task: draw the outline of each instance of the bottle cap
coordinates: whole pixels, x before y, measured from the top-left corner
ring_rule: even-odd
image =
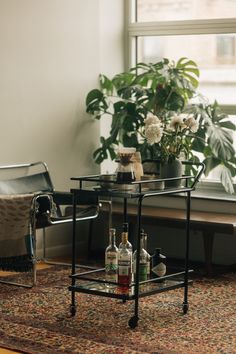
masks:
[[[128,223],[123,223],[123,232],[128,232]]]

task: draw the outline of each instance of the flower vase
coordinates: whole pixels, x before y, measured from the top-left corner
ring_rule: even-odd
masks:
[[[180,160],[178,159],[173,159],[173,160],[162,163],[161,162],[160,173],[160,177],[163,178],[167,178],[181,177],[183,173],[183,166]],[[176,188],[180,187],[182,183],[182,179],[180,178],[179,179],[167,181],[165,181],[165,187],[170,188]]]

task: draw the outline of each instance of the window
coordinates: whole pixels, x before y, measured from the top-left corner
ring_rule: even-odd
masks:
[[[199,91],[207,97],[211,103],[216,99],[224,111],[229,114],[233,122],[236,123],[236,10],[236,0],[230,0],[130,0],[129,5],[128,44],[129,53],[128,66],[132,66],[136,62],[155,62],[165,57],[175,60],[181,57],[187,57],[194,60],[198,64],[201,74]],[[209,177],[209,179],[219,180],[216,169]],[[236,146],[236,133],[235,135],[235,148]]]
[[[235,16],[236,10],[236,4],[235,0],[229,0],[227,1],[221,0],[155,0],[137,0],[137,21],[140,22],[162,21],[191,20],[210,19],[231,18]]]

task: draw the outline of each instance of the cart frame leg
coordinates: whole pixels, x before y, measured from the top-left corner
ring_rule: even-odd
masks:
[[[76,202],[77,196],[75,191],[74,190],[73,197],[73,220],[72,239],[72,265],[71,270],[72,274],[71,275],[75,274],[76,270],[76,241],[75,243],[76,237]],[[71,290],[71,301],[70,310],[71,316],[74,316],[76,313],[75,290]],[[72,287],[75,286],[76,281],[74,277],[72,276],[71,280],[72,279],[71,283]]]
[[[139,315],[138,317],[139,311],[139,268],[140,248],[140,243],[141,225],[142,205],[143,197],[138,198],[138,213],[137,218],[138,216],[137,222],[138,226],[137,231],[137,252],[136,271],[136,275],[134,288],[135,300],[134,309],[134,313],[133,317],[131,317],[128,323],[130,327],[130,328],[134,328],[138,325]]]
[[[185,267],[184,286],[184,294],[183,309],[183,313],[186,314],[188,310],[189,305],[188,304],[188,284],[189,264],[189,255],[190,227],[190,219],[191,199],[191,192],[189,191],[187,192],[186,209],[186,248],[185,253],[186,251],[185,258]]]

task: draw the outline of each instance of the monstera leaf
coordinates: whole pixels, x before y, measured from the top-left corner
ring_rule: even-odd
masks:
[[[219,126],[213,124],[208,127],[207,132],[209,136],[209,145],[211,148],[213,155],[223,160],[229,160],[234,156],[235,152],[233,145],[233,138],[231,132],[227,130],[223,129]]]

